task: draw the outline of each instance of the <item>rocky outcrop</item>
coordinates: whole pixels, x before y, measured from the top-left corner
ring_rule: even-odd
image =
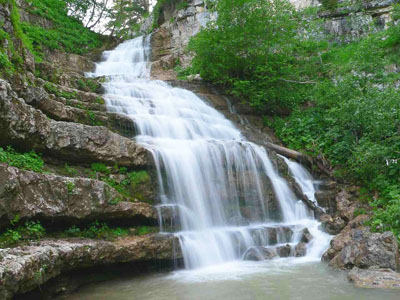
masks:
[[[15,93],[11,91],[11,87],[6,81],[0,80],[0,136],[2,144],[9,144],[16,145],[20,148],[29,148],[44,152],[59,158],[68,157],[69,161],[88,163],[96,161],[133,167],[144,167],[152,164],[152,160],[147,150],[137,144],[132,140],[121,136],[112,132],[105,127],[84,125],[66,122],[59,122],[49,119],[41,112],[28,105],[21,99],[17,98]]]
[[[174,73],[165,73],[165,69],[171,69],[175,66],[177,61],[184,67],[189,66],[193,56],[185,51],[191,37],[195,35],[211,20],[215,20],[217,16],[215,12],[210,12],[207,8],[206,2],[202,0],[190,0],[187,7],[179,10],[175,10],[175,5],[170,8],[163,11],[164,14],[160,20],[161,26],[153,33],[151,42],[152,46],[152,61],[154,62],[152,66],[152,76],[156,78],[165,79],[174,79]],[[165,76],[169,74],[171,76]]]
[[[399,260],[398,243],[396,238],[392,232],[378,233],[371,233],[368,227],[358,227],[358,228],[346,230],[347,228],[333,239],[330,247],[323,257],[323,260],[329,261],[330,266],[341,269],[352,269],[353,267],[357,267],[365,269],[373,267],[378,268],[388,268],[395,271],[399,270]]]
[[[329,34],[333,35],[338,39],[346,42],[357,39],[371,32],[378,31],[386,28],[391,20],[391,13],[393,9],[393,5],[398,1],[395,0],[366,0],[362,1],[339,1],[342,2],[336,9],[330,10],[324,10],[319,13],[319,16],[325,20],[325,28]]]
[[[95,220],[127,222],[135,224],[155,224],[157,219],[156,213],[152,206],[146,203],[138,202],[124,202],[122,196],[104,182],[85,178],[72,178],[59,176],[51,174],[41,174],[29,171],[25,171],[0,163],[0,226],[6,226],[17,215],[22,219],[37,219],[53,223],[53,225],[67,222],[72,223]]]
[[[355,267],[349,272],[348,276],[349,280],[353,282],[357,287],[366,288],[375,288],[396,289],[400,289],[400,274],[390,269],[362,269]]]
[[[5,300],[10,299],[16,294],[20,294],[28,292],[66,271],[80,269],[88,267],[149,260],[171,260],[181,257],[179,243],[175,237],[171,236],[145,235],[147,236],[131,236],[124,238],[120,238],[114,241],[100,241],[84,239],[50,240],[45,240],[25,246],[11,249],[0,249],[0,298]]]

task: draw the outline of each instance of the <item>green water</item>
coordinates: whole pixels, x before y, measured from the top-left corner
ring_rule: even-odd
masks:
[[[321,262],[311,262],[295,263],[291,260],[277,260],[279,261],[257,263],[249,262],[240,262],[194,271],[180,271],[168,273],[154,274],[109,281],[85,286],[75,293],[61,298],[65,300],[89,299],[116,299],[120,300],[129,299],[170,300],[201,300],[205,299],[216,300],[227,299],[231,300],[276,299],[305,299],[310,300],[319,299],[372,299],[400,299],[400,291],[393,290],[371,289],[356,288],[346,277],[346,272],[333,270]]]

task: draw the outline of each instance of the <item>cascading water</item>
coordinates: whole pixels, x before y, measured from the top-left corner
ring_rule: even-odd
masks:
[[[160,188],[161,203],[157,207],[160,217],[161,232],[172,232],[179,237],[186,267],[195,268],[219,264],[240,259],[249,248],[257,246],[274,247],[288,243],[294,246],[298,241],[301,230],[308,227],[314,238],[309,245],[307,256],[319,258],[329,242],[329,237],[318,230],[318,222],[309,218],[304,204],[298,201],[285,180],[279,176],[265,149],[247,141],[229,120],[190,91],[172,87],[165,82],[150,80],[150,36],[138,38],[125,42],[112,51],[105,52],[104,61],[98,64],[95,72],[90,76],[107,76],[105,85],[107,106],[110,111],[125,114],[133,120],[137,131],[136,141],[151,152],[155,160]]]

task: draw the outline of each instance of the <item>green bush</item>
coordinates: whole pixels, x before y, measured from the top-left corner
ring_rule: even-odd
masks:
[[[44,163],[41,157],[33,151],[25,153],[19,153],[15,151],[12,147],[8,146],[5,150],[0,147],[0,162],[4,162],[11,166],[26,170],[31,170],[35,172],[43,172]]]
[[[241,0],[237,1],[221,0],[215,5],[219,15],[217,21],[211,23],[190,41],[188,49],[194,52],[195,56],[192,63],[192,72],[200,74],[203,79],[223,86],[234,95],[243,101],[263,112],[273,113],[290,109],[295,105],[305,101],[305,93],[316,75],[315,64],[319,64],[317,57],[309,55],[310,47],[313,51],[319,47],[319,42],[299,36],[299,32],[309,25],[287,0]]]

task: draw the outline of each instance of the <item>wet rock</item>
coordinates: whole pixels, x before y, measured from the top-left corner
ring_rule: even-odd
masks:
[[[248,249],[247,249],[243,256],[243,260],[256,261],[269,260],[276,257],[277,255],[275,251],[273,249],[260,246],[255,246]]]
[[[229,224],[237,226],[247,226],[249,225],[249,221],[244,218],[240,216],[235,216],[231,218],[230,217]]]
[[[107,184],[101,181],[84,178],[72,178],[48,174],[37,173],[29,171],[25,171],[0,163],[0,227],[7,225],[17,215],[23,219],[38,219],[55,223],[72,222],[96,220],[111,220],[128,221],[132,223],[156,223],[157,218],[156,213],[152,206],[146,203],[138,202],[124,202],[122,196]]]
[[[67,271],[90,267],[129,262],[151,260],[171,260],[182,257],[180,250],[179,243],[176,237],[168,236],[147,235],[145,236],[140,236],[120,238],[115,241],[102,241],[83,239],[49,240],[45,240],[25,246],[9,249],[0,249],[0,299],[12,299],[13,295],[29,292],[51,279]]]
[[[318,183],[318,189],[324,191],[331,191],[336,189],[337,185],[338,184],[334,181],[330,180],[325,180]]]
[[[295,257],[302,257],[306,255],[307,249],[307,244],[303,242],[298,243],[295,247],[294,254]]]
[[[289,244],[285,244],[287,245],[277,247],[276,249],[276,253],[281,257],[289,257],[291,253],[291,248]]]
[[[315,193],[315,197],[319,206],[323,207],[329,213],[333,213],[336,211],[336,207],[335,196],[336,195],[335,191],[326,191],[320,190]]]
[[[301,236],[300,241],[304,243],[309,243],[313,238],[313,237],[309,231],[308,228],[304,228],[301,232]]]
[[[345,228],[346,224],[346,223],[343,219],[338,216],[332,216],[325,214],[320,217],[321,225],[321,229],[325,231],[330,234],[334,235],[338,234]]]
[[[22,100],[17,98],[15,93],[11,90],[11,86],[5,80],[0,80],[0,138],[5,144],[19,145],[25,148],[28,144],[30,149],[46,152],[53,156],[63,158],[68,157],[68,160],[83,163],[89,163],[93,161],[97,161],[125,166],[138,167],[144,167],[152,164],[152,160],[147,150],[140,146],[130,139],[121,136],[110,131],[106,127],[93,126],[64,122],[59,122],[48,119],[44,114],[28,105]]]
[[[360,228],[352,229],[342,234],[340,238],[332,240],[330,249],[325,253],[323,258],[327,260],[333,256],[329,264],[335,268],[346,269],[350,269],[354,267],[365,268],[375,267],[378,268],[388,268],[397,271],[399,268],[399,260],[398,243],[396,238],[392,232],[376,233],[371,233],[368,227],[362,227]]]
[[[366,288],[371,288],[400,289],[400,274],[390,269],[362,269],[355,267],[349,272],[348,276],[349,280],[353,282],[357,287]]]

